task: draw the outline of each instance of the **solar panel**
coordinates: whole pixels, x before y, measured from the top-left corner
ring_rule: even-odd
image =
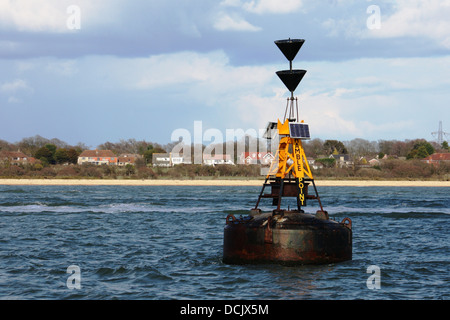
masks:
[[[310,139],[309,125],[308,124],[300,123],[289,123],[290,131],[290,137],[296,139]]]

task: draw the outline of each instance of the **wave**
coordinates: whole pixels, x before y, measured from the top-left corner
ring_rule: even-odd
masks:
[[[191,206],[193,207],[178,205],[180,206],[173,206],[136,203],[121,203],[83,206],[78,204],[74,205],[61,204],[51,205],[39,203],[20,205],[16,205],[9,203],[5,205],[0,205],[0,213],[30,214],[31,213],[107,213],[111,214],[126,213],[186,213],[209,212],[214,212],[211,207],[203,206],[205,207]]]
[[[450,215],[450,209],[441,207],[416,207],[397,205],[399,206],[373,207],[375,208],[365,207],[336,206],[329,206],[324,209],[331,215],[337,215],[346,214],[354,216],[357,215],[366,215],[370,214],[379,215],[412,215],[410,216],[419,215],[437,215],[441,214],[446,215]]]
[[[7,189],[5,190],[1,190],[0,192],[3,193],[19,194],[23,194],[28,192],[22,189]]]
[[[77,203],[71,203],[47,204],[39,202],[28,204],[5,203],[0,206],[0,215],[12,215],[47,214],[79,214],[83,213],[104,214],[136,214],[140,213],[167,214],[214,214],[219,213],[223,215],[231,214],[247,216],[251,206],[239,204],[226,205],[222,204],[217,206],[205,204],[201,206],[191,206],[181,203],[160,204],[158,203],[118,203],[95,205],[84,205]],[[450,215],[450,208],[445,208],[440,206],[430,207],[432,206],[423,207],[404,205],[370,207],[360,206],[355,207],[346,205],[339,205],[335,206],[323,206],[331,217],[349,216],[348,217],[364,216],[368,215],[400,217],[410,217],[415,218],[422,216]],[[320,208],[312,205],[303,208],[306,213],[314,214]],[[261,208],[269,211],[274,208]]]

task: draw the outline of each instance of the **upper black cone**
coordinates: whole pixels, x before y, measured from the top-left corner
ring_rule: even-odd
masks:
[[[275,43],[289,61],[293,61],[298,52],[304,43],[306,41],[303,39],[290,39],[286,40],[279,40],[275,41]]]

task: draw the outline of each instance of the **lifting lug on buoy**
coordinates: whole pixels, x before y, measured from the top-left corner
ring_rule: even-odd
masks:
[[[342,224],[351,230],[352,226],[352,222],[350,218],[347,217],[343,219],[341,223]]]
[[[233,223],[237,222],[236,221],[236,219],[234,215],[230,214],[226,217],[226,223],[227,225]],[[230,220],[231,218],[231,222]]]

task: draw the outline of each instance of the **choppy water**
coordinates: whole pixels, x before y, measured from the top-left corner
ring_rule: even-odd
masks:
[[[353,260],[332,265],[287,267],[275,265],[236,266],[223,264],[222,259],[223,230],[228,213],[245,214],[255,203],[261,187],[216,187],[20,186],[0,186],[0,299],[194,299],[199,300],[234,299],[450,299],[450,251],[449,246],[450,188],[352,187],[319,187],[322,202],[332,218],[339,221],[349,216],[353,223]],[[367,282],[369,277],[377,274],[367,273],[367,268],[374,265],[380,269],[379,289],[368,289]],[[80,278],[70,281],[69,285],[80,284],[80,289],[69,289],[67,267],[72,265],[79,266]],[[314,212],[318,206],[312,201],[306,211]]]

